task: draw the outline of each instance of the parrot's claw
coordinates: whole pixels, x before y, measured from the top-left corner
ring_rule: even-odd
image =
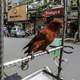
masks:
[[[26,70],[30,67],[29,66],[28,62],[30,61],[24,61],[26,62],[22,62],[21,67],[22,70]]]
[[[32,54],[27,54],[27,56],[31,56],[31,59],[34,59],[34,55]]]

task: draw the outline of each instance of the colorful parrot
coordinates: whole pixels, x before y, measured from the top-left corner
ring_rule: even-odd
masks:
[[[52,42],[53,42],[53,41],[57,35],[58,30],[59,31],[63,24],[63,20],[59,19],[54,19],[54,20],[50,22],[47,26],[48,27],[46,27],[39,31],[37,35],[23,48],[23,49],[27,48],[26,49],[24,53],[30,55],[28,54],[32,55],[31,54],[41,50],[44,51],[45,51],[47,46]]]
[[[47,51],[48,54],[48,51],[46,49],[48,45],[52,42],[53,42],[53,41],[57,35],[58,32],[63,25],[63,21],[64,20],[60,19],[55,18],[54,20],[50,21],[46,27],[39,31],[37,35],[22,49],[26,49],[24,53],[25,54],[27,54],[27,56],[30,55],[33,57],[34,53],[42,50],[43,51]]]

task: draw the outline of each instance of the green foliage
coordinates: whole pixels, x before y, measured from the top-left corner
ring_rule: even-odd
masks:
[[[46,3],[43,5],[37,7],[37,12],[40,12],[47,8],[51,8],[55,5],[53,4],[55,3],[49,2],[47,3]]]
[[[42,5],[38,5],[36,9],[36,12],[31,14],[30,13],[30,17],[33,21],[34,19],[35,21],[36,17],[40,17],[39,13],[40,13],[46,9],[53,8],[55,5],[55,3],[51,1],[49,2],[47,2],[47,0],[44,1],[46,2]]]
[[[28,4],[28,5],[34,2],[32,1],[34,0],[24,0],[22,1],[24,4]]]

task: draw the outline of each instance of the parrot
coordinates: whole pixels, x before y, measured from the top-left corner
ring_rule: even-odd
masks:
[[[58,19],[56,18],[52,20],[48,23],[47,24],[46,26],[39,31],[37,35],[35,35],[33,39],[22,49],[24,50],[25,48],[24,54],[26,54],[28,55],[26,56],[31,55],[32,59],[34,56],[32,55],[35,55],[33,54],[39,51],[47,51],[47,53],[49,53],[47,49],[46,49],[48,45],[52,43],[57,36],[58,32],[60,29],[61,27],[62,29],[64,21],[62,19]]]
[[[37,35],[26,45],[23,49],[27,48],[24,53],[25,55],[27,52],[28,55],[32,55],[31,54],[41,50],[44,51],[45,51],[48,45],[52,43],[50,42],[54,42],[53,41],[56,37],[58,33],[58,32],[62,26],[63,25],[63,21],[60,19],[54,19],[54,20],[50,22],[47,26],[48,27],[46,27],[39,31]]]

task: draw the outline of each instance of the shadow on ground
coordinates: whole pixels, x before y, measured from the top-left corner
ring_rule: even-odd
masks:
[[[23,78],[16,73],[14,74],[9,76],[5,76],[7,77],[3,80],[21,80]]]

